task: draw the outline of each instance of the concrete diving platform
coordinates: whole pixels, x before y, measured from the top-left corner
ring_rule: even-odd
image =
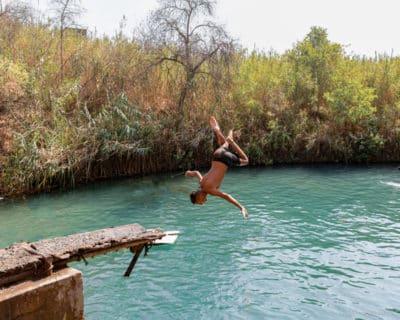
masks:
[[[80,271],[67,267],[69,262],[84,260],[86,264],[86,258],[92,257],[121,249],[128,248],[134,255],[124,275],[129,276],[143,250],[147,253],[150,247],[165,244],[173,244],[178,236],[179,231],[165,232],[159,229],[146,229],[137,223],[121,226],[33,242],[19,242],[0,250],[0,319],[22,319],[26,320],[35,319],[54,319],[54,315],[62,315],[61,319],[83,319],[83,300],[82,277]],[[54,297],[54,293],[60,300],[58,304]]]

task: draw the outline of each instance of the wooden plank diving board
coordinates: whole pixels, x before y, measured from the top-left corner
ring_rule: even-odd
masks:
[[[29,243],[25,242],[16,243],[6,248],[0,250],[0,287],[19,281],[31,278],[40,275],[50,274],[53,268],[58,268],[65,267],[67,263],[91,257],[126,248],[131,248],[131,252],[136,252],[145,245],[152,245],[155,241],[163,238],[166,234],[159,229],[146,229],[137,223],[88,232]]]
[[[165,231],[165,235],[161,238],[153,241],[153,245],[173,244],[175,243],[180,233],[179,231]]]

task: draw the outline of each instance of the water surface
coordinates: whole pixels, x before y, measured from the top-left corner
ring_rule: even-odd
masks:
[[[27,200],[0,203],[0,248],[20,240],[31,241],[131,223],[139,223],[147,228],[160,227],[165,230],[180,230],[181,234],[174,246],[152,248],[148,256],[140,258],[130,278],[122,276],[132,256],[127,249],[89,260],[89,265],[74,263],[74,267],[82,271],[84,276],[85,319],[312,319],[400,319],[400,171],[394,166],[351,167],[335,166],[313,167],[283,167],[262,169],[242,168],[230,171],[225,179],[222,190],[232,194],[247,207],[251,218],[245,220],[238,209],[221,199],[212,197],[204,206],[193,206],[188,199],[188,193],[196,187],[196,180],[179,176],[164,175],[100,183],[67,192],[59,192],[32,197]]]

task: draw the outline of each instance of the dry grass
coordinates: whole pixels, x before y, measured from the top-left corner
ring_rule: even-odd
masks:
[[[0,30],[0,68],[4,69],[0,76],[0,160],[2,164],[0,174],[0,195],[13,195],[40,192],[61,187],[70,187],[98,179],[203,167],[209,164],[213,144],[212,133],[208,126],[208,116],[214,113],[223,128],[233,128],[239,142],[248,154],[252,165],[265,165],[280,163],[400,161],[400,58],[361,59],[348,57],[341,53],[333,60],[329,55],[330,50],[338,54],[337,45],[326,41],[326,56],[316,55],[299,50],[280,55],[236,51],[229,64],[206,64],[193,83],[182,112],[177,107],[180,94],[180,85],[184,75],[180,66],[172,64],[154,65],[152,55],[133,41],[120,37],[112,39],[92,39],[69,33],[65,38],[64,51],[65,63],[61,82],[58,54],[58,35],[44,25],[17,25]],[[310,50],[319,50],[310,46],[306,38],[301,45]],[[324,74],[324,84],[319,84],[316,75]],[[325,63],[315,64],[316,56]],[[311,69],[315,65],[322,65],[321,70]]]

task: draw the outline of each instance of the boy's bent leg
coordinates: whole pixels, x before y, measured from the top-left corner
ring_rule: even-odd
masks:
[[[233,139],[230,135],[226,139],[226,140],[229,144],[239,156],[240,160],[240,165],[243,166],[247,165],[248,163],[248,158],[246,154],[244,152]]]
[[[217,138],[219,145],[223,145],[225,142],[226,144],[226,140],[224,136],[221,131],[217,121],[214,116],[211,116],[210,119],[210,124],[217,137]]]
[[[227,137],[226,136],[225,141],[223,145],[222,146],[222,147],[227,148],[229,148],[229,144],[228,139],[231,139],[233,142],[233,130],[230,130]]]

